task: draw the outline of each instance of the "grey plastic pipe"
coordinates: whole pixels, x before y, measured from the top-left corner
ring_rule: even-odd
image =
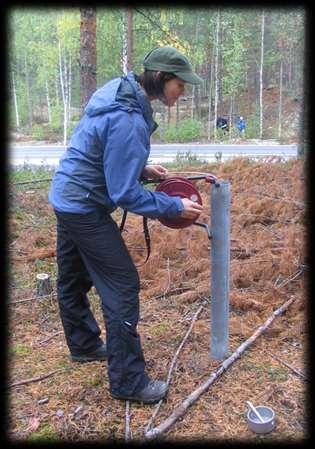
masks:
[[[217,181],[211,188],[211,233],[212,237],[211,250],[211,329],[210,358],[218,360],[225,358],[228,354],[229,349],[228,345],[229,333],[229,283],[230,261],[230,183],[227,181]]]

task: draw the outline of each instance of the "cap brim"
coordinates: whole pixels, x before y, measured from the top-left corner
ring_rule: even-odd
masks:
[[[203,83],[203,79],[199,77],[199,76],[192,72],[174,72],[174,73],[177,77],[190,84],[194,84],[194,85]]]

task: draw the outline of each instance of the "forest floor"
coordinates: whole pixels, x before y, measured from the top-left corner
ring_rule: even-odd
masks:
[[[287,311],[277,317],[265,331],[200,397],[176,423],[159,437],[165,441],[258,442],[302,442],[309,438],[307,391],[308,383],[308,338],[306,277],[307,267],[305,242],[306,232],[305,188],[304,166],[300,160],[281,161],[275,158],[259,163],[240,158],[221,164],[203,165],[192,169],[197,172],[209,172],[231,183],[231,221],[229,350],[231,354],[288,299],[295,299]],[[55,243],[55,217],[47,201],[47,184],[11,185],[8,250],[10,261],[9,299],[8,406],[8,438],[13,441],[90,441],[126,440],[126,403],[110,398],[106,362],[79,364],[70,361],[59,315],[55,292],[56,268]],[[175,354],[195,316],[194,326],[177,357],[171,377],[169,392],[152,424],[153,428],[163,422],[188,395],[210,377],[221,365],[222,361],[211,359],[209,354],[211,321],[210,304],[210,287],[211,271],[209,253],[211,246],[204,229],[194,226],[180,230],[163,227],[158,220],[149,220],[152,254],[148,262],[138,268],[141,281],[141,301],[139,331],[147,364],[148,374],[153,378],[166,379]],[[276,414],[276,427],[271,433],[259,436],[248,429],[246,418],[248,400],[257,405],[263,404],[272,407]],[[123,235],[137,265],[145,259],[145,250],[141,217],[129,214]],[[135,441],[143,441],[145,429],[156,407],[130,403],[129,415],[131,436]],[[51,295],[39,301],[36,297],[36,274],[45,272],[51,275],[54,289]],[[205,212],[199,221],[209,222],[209,184],[197,180],[197,186],[203,198]],[[105,339],[105,330],[97,294],[93,287],[88,297]],[[121,215],[118,210],[113,216],[119,221]]]

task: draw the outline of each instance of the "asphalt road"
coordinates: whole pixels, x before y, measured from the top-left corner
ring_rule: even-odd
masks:
[[[261,143],[259,144],[161,144],[152,144],[149,161],[155,163],[160,163],[171,162],[180,155],[183,157],[191,157],[196,156],[198,159],[209,162],[215,162],[220,156],[222,161],[241,156],[244,156],[256,159],[278,156],[287,159],[293,158],[297,156],[297,147],[295,144],[289,145],[269,144]],[[15,144],[10,147],[8,156],[9,163],[15,166],[26,164],[33,165],[42,165],[57,166],[59,159],[66,149],[63,145],[21,145]]]

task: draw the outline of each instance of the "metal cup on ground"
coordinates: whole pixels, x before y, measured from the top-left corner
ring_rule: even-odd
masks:
[[[255,407],[256,412],[250,408],[247,413],[247,422],[250,429],[254,432],[258,434],[265,434],[271,432],[275,427],[275,413],[269,406],[260,406]]]

